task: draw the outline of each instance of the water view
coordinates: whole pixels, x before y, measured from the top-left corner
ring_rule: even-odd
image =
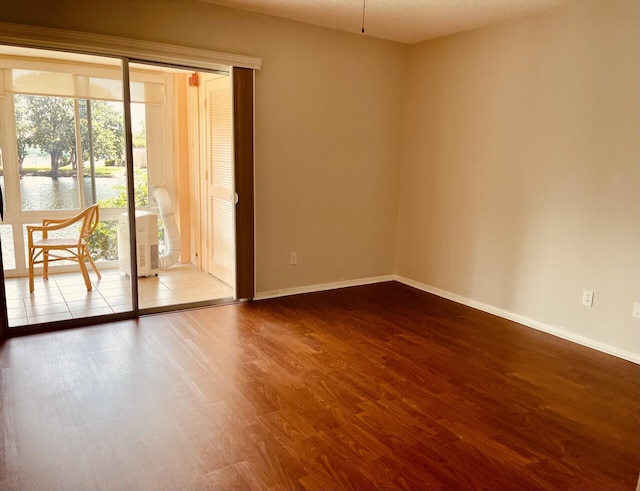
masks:
[[[55,180],[50,177],[40,176],[23,176],[20,180],[20,188],[22,200],[22,207],[24,211],[59,209],[79,209],[92,204],[91,187],[91,181],[89,177],[84,178],[85,200],[84,206],[80,207],[79,203],[78,180],[73,177],[61,177]],[[101,177],[95,177],[97,201],[117,197],[126,183],[125,178]]]

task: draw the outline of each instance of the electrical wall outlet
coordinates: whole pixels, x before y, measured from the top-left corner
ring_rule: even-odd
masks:
[[[632,317],[635,318],[640,319],[640,302],[634,302],[633,312],[632,313]]]
[[[291,252],[290,253],[289,264],[292,265],[297,265],[298,258],[297,257],[297,252],[293,251]]]
[[[593,303],[594,291],[588,290],[584,290],[583,293],[582,300],[582,304],[590,308],[593,307]]]

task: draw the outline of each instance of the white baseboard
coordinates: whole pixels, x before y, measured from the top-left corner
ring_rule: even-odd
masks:
[[[355,286],[359,286],[397,280],[394,275],[387,275],[385,276],[381,276],[327,283],[310,285],[306,286],[261,292],[256,292],[255,300],[261,300],[300,294],[317,292]]]
[[[582,336],[578,335],[560,327],[550,325],[524,317],[520,315],[443,290],[394,274],[393,279],[399,282],[423,291],[497,316],[523,325],[576,343],[635,363],[640,365],[640,354],[620,349],[604,343]]]
[[[396,281],[423,291],[497,316],[517,323],[561,338],[617,357],[640,365],[640,354],[615,347],[571,332],[560,327],[550,325],[480,302],[397,275],[380,276],[312,285],[256,293],[255,300],[262,300],[300,294],[310,293],[378,283],[389,281]]]

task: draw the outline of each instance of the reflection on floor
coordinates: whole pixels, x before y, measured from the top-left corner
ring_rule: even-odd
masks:
[[[93,284],[93,290],[87,293],[81,273],[50,274],[49,281],[43,281],[41,276],[36,276],[34,295],[28,292],[28,278],[6,278],[6,285],[9,326],[15,326],[67,319],[102,315],[131,309],[130,278],[118,270],[101,271],[102,277],[99,281],[93,272],[89,273]],[[161,270],[159,276],[139,279],[139,308],[149,308],[233,297],[232,288],[214,277],[199,270],[190,264],[176,265],[169,269]]]

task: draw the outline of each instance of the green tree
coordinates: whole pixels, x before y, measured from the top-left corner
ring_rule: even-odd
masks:
[[[18,96],[14,99],[15,113],[15,119],[17,138],[18,162],[21,168],[26,155],[27,148],[32,145],[32,135],[30,121],[27,117],[27,101],[25,97]]]
[[[59,97],[16,95],[17,105],[15,106],[25,110],[18,124],[18,114],[16,114],[17,128],[19,132],[24,131],[24,134],[18,134],[18,140],[29,140],[31,144],[50,156],[52,178],[57,180],[59,168],[68,165],[75,160],[75,133],[73,103],[72,99]]]
[[[91,110],[93,146],[94,159],[115,160],[122,159],[124,154],[125,136],[121,103],[118,111],[113,103],[99,100],[83,100],[80,107],[82,134],[83,161],[90,159],[89,150],[90,150],[88,128],[88,112],[87,105],[90,104]]]
[[[23,161],[27,146],[33,146],[50,155],[51,173],[53,179],[57,179],[59,169],[70,164],[75,168],[77,163],[74,101],[70,98],[44,96],[16,95],[14,100],[15,106],[17,137],[19,156]],[[121,159],[124,152],[125,137],[122,110],[118,111],[114,105],[105,101],[93,100],[91,104],[93,148],[94,159]],[[84,161],[90,158],[89,152],[91,148],[89,142],[87,101],[83,100],[79,105],[83,154],[81,160]]]

